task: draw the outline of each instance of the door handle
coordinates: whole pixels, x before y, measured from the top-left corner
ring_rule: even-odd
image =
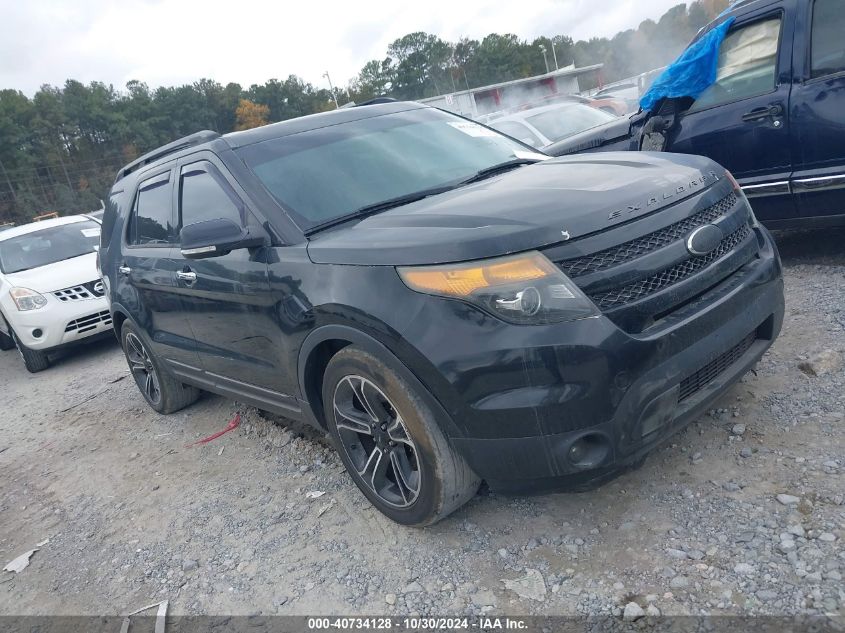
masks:
[[[118,272],[123,275],[128,276],[131,272],[131,268],[127,266],[123,265],[122,265],[118,267]]]
[[[184,281],[191,283],[196,281],[197,277],[196,273],[191,271],[177,271],[177,278]]]
[[[783,106],[777,103],[767,106],[753,109],[750,111],[742,115],[742,121],[749,122],[769,118],[774,118],[782,116],[784,111]]]

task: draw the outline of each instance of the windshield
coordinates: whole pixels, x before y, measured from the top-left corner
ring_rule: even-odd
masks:
[[[422,108],[364,119],[268,140],[241,148],[237,152],[270,192],[288,210],[303,230],[369,206],[418,192],[459,183],[482,170],[529,154],[541,158],[522,145],[480,125],[437,110]]]
[[[98,248],[100,236],[100,226],[97,222],[89,220],[50,227],[0,241],[0,269],[3,273],[8,274],[36,268],[93,252]]]
[[[544,136],[554,142],[558,141],[614,119],[615,117],[607,113],[592,107],[578,104],[574,104],[557,109],[550,110],[531,116],[526,117],[527,122],[537,129]]]

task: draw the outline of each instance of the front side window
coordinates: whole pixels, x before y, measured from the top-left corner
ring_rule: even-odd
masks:
[[[777,17],[763,20],[732,30],[725,38],[720,47],[716,81],[703,92],[693,105],[692,109],[697,110],[770,92],[776,88],[777,57],[781,28],[781,18]]]
[[[128,240],[130,244],[142,245],[168,244],[173,242],[174,232],[172,206],[172,189],[170,172],[143,182],[140,186],[136,199],[129,230]]]
[[[275,138],[240,148],[236,151],[274,198],[282,204],[303,230],[348,215],[359,209],[433,188],[453,186],[482,170],[514,159],[531,152],[523,145],[481,125],[435,109],[415,108],[409,110],[365,118]]]
[[[0,269],[3,273],[8,274],[24,271],[89,254],[97,250],[100,239],[100,225],[91,219],[42,229],[0,241]]]
[[[845,4],[840,0],[816,0],[813,7],[813,14],[811,44],[811,74],[813,78],[837,73],[845,71]]]
[[[180,226],[185,226],[213,219],[229,219],[239,225],[243,224],[241,206],[237,201],[235,195],[221,177],[216,174],[213,166],[208,163],[200,163],[184,167],[182,171],[180,193]]]

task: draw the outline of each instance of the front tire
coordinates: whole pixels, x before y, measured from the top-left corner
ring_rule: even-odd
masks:
[[[356,485],[377,509],[391,519],[403,525],[421,527],[435,523],[466,503],[477,492],[480,480],[453,448],[439,426],[432,411],[418,392],[378,358],[355,346],[349,346],[337,353],[328,364],[323,381],[323,400],[329,431],[345,466]]]
[[[0,331],[0,351],[7,351],[15,348],[16,346],[11,334],[12,332],[11,328],[8,324],[4,317],[0,313],[0,319],[5,325],[6,329],[9,334]]]
[[[199,398],[200,392],[197,388],[183,384],[170,374],[152,351],[146,338],[134,324],[126,320],[121,329],[121,343],[131,373],[142,395],[152,409],[159,413],[168,414],[178,411],[193,403]]]
[[[45,351],[34,350],[27,347],[22,343],[10,327],[10,333],[14,343],[18,350],[20,355],[24,362],[26,369],[31,373],[37,373],[46,369],[50,366],[49,357]]]

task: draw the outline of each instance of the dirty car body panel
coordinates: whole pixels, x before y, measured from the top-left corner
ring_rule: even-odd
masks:
[[[325,428],[319,369],[327,356],[350,344],[369,351],[419,391],[451,443],[478,475],[500,489],[528,491],[596,483],[634,462],[716,400],[756,362],[777,337],[783,317],[783,292],[778,254],[768,232],[757,223],[745,199],[719,165],[704,157],[622,153],[566,157],[529,164],[377,213],[312,232],[271,190],[250,161],[274,142],[311,147],[315,140],[344,134],[343,126],[387,126],[389,117],[410,121],[451,116],[415,104],[395,103],[354,108],[229,135],[176,152],[167,159],[174,174],[202,156],[213,155],[218,175],[240,206],[243,222],[265,238],[263,245],[201,260],[180,259],[177,229],[159,258],[126,265],[125,228],[142,184],[154,168],[145,166],[121,178],[106,209],[101,257],[116,327],[127,318],[145,328],[160,355],[181,381]],[[539,252],[574,283],[592,307],[592,316],[556,323],[514,325],[468,301],[413,291],[396,269],[482,260],[526,252]],[[144,280],[162,287],[156,309],[141,295],[135,269],[149,268]],[[692,254],[686,242],[703,226],[718,237],[699,254]],[[179,227],[180,194],[174,190],[172,224]]]

